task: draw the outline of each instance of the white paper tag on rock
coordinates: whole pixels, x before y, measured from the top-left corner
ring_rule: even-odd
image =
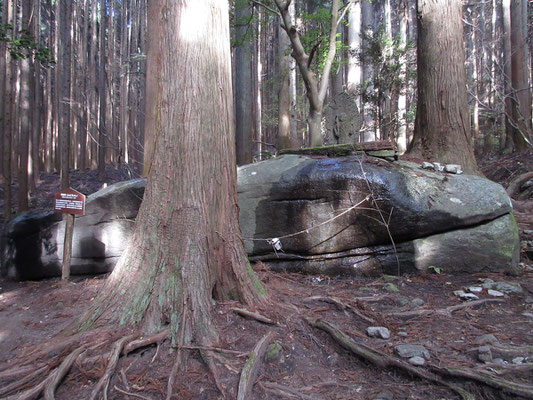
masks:
[[[279,238],[272,238],[269,242],[273,247],[276,251],[281,251],[282,249],[282,247],[281,242]]]

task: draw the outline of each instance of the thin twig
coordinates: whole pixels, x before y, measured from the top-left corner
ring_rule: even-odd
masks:
[[[139,394],[128,392],[124,390],[121,389],[115,385],[114,388],[117,391],[128,396],[136,397],[145,400],[153,400],[149,397],[143,396]]]
[[[367,322],[372,324],[375,323],[375,320],[363,314],[357,310],[352,306],[341,301],[338,297],[328,296],[312,296],[306,300],[316,300],[325,302],[330,303],[335,305],[342,310],[347,309],[351,311],[360,318]]]
[[[321,223],[297,232],[278,237],[277,239],[283,239],[296,236],[307,233],[311,230],[315,229],[329,223],[356,208],[368,200],[369,200],[370,196],[368,195],[362,200],[356,204],[346,209],[342,212],[327,220]],[[269,242],[277,238],[254,238],[242,237],[246,240],[257,241],[265,241]]]
[[[393,248],[395,256],[397,263],[397,271],[398,277],[401,272],[400,267],[400,263],[396,246],[395,242],[393,238],[389,226],[390,218],[393,208],[390,212],[389,221],[386,221],[384,216],[381,210],[378,205],[377,200],[375,197],[369,181],[367,177],[366,172],[363,166],[363,160],[365,156],[364,154],[359,161],[361,170],[372,200],[372,202],[378,212],[382,222],[385,227]]]
[[[248,352],[244,352],[227,349],[217,347],[207,346],[197,346],[187,345],[183,345],[181,346],[174,346],[174,347],[179,349],[196,350],[201,350],[210,351],[235,355],[238,357],[248,356]]]
[[[473,307],[487,303],[500,303],[505,302],[505,300],[499,299],[482,299],[480,300],[470,301],[458,305],[450,306],[446,308],[442,309],[425,309],[415,310],[389,314],[389,316],[402,318],[407,319],[415,317],[429,314],[434,315],[436,314],[449,316],[453,312],[463,309]]]
[[[281,18],[281,16],[280,12],[259,1],[255,0],[249,0],[250,2],[259,6],[277,15]]]

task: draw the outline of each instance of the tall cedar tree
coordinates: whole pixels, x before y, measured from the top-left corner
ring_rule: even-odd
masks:
[[[479,173],[471,143],[470,120],[467,97],[465,59],[463,39],[462,5],[461,0],[417,0],[418,20],[417,67],[418,83],[418,101],[414,135],[409,151],[410,155],[437,162],[460,164],[466,173]]]
[[[236,190],[236,171],[231,74],[228,5],[227,0],[153,0],[148,3],[148,26],[146,130],[154,135],[154,150],[144,197],[130,242],[91,309],[81,320],[83,326],[99,326],[101,321],[135,325],[145,332],[154,332],[169,326],[173,340],[181,344],[194,343],[206,345],[217,340],[213,325],[212,298],[224,300],[235,299],[248,304],[258,301],[264,292],[249,266],[240,236]]]

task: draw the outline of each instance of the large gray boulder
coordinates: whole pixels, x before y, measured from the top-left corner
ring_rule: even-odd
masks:
[[[331,158],[287,155],[238,168],[238,185],[240,220],[246,250],[251,260],[262,260],[274,269],[294,271],[364,275],[368,274],[424,271],[430,266],[441,267],[446,272],[511,271],[517,267],[519,252],[518,232],[507,194],[501,186],[480,177],[430,172],[408,162],[390,162],[375,158],[354,156]],[[90,274],[110,271],[127,244],[144,190],[145,180],[139,179],[113,185],[88,197],[85,216],[76,218],[72,265],[72,274]],[[36,279],[60,275],[64,226],[59,214],[48,213],[23,213],[9,223],[6,230],[3,269],[4,274],[17,279]],[[279,238],[279,250],[275,248],[274,238]]]
[[[111,271],[127,244],[144,193],[145,179],[136,179],[115,184],[101,190],[87,197],[86,204],[86,214],[75,219],[71,267],[71,274],[95,274]],[[15,279],[37,279],[61,276],[61,268],[65,225],[61,215],[50,212],[29,212],[20,214],[7,224],[4,241],[2,274]]]
[[[365,274],[381,272],[414,272],[437,266],[449,272],[508,271],[516,268],[519,255],[519,238],[509,199],[503,187],[484,178],[466,175],[454,175],[423,170],[417,165],[406,162],[390,162],[373,158],[353,156],[337,158],[316,158],[294,155],[287,155],[278,158],[241,167],[238,176],[240,219],[247,252],[252,260],[263,260],[275,268],[313,272],[339,272]],[[281,250],[276,250],[269,239],[280,238]]]

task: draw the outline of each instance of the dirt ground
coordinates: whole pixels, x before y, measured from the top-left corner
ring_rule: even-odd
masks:
[[[215,317],[220,339],[216,352],[219,356],[221,374],[218,380],[229,398],[236,398],[240,374],[255,345],[269,332],[273,332],[268,353],[259,367],[250,399],[465,399],[449,385],[459,384],[478,399],[532,398],[474,383],[472,379],[448,377],[442,379],[442,371],[454,368],[464,371],[481,372],[523,385],[533,383],[533,263],[523,252],[520,275],[484,274],[455,276],[439,273],[410,276],[355,279],[351,278],[272,273],[259,264],[255,268],[269,295],[269,302],[254,311],[272,322],[260,322],[256,317],[244,317],[234,309],[242,306],[235,303],[218,303],[215,308]],[[30,380],[32,368],[17,370],[13,366],[63,329],[90,304],[105,281],[106,276],[93,277],[77,277],[65,284],[56,279],[34,282],[15,282],[0,280],[0,398],[9,394],[2,391],[10,382],[29,377],[23,388],[34,387],[45,374]],[[108,387],[108,399],[165,399],[170,371],[176,357],[168,341],[139,349],[121,357]],[[197,349],[187,349],[188,359],[173,385],[173,399],[221,399],[212,375],[202,360]],[[57,399],[87,399],[94,385],[106,370],[106,358],[86,357],[84,362],[75,363],[55,394]],[[486,158],[479,160],[485,175],[505,185],[522,172],[533,171],[533,155]],[[394,351],[395,345],[406,344],[423,345],[429,353],[424,366],[415,367],[403,361],[394,363],[372,360],[371,353],[399,361]],[[455,295],[454,291],[489,283],[488,279],[521,287],[521,292],[504,293],[502,297],[491,296],[486,286],[478,295],[480,301],[466,302]],[[366,356],[356,355],[339,344],[330,333],[316,327],[317,320],[331,323],[351,338],[358,348],[373,349]],[[47,176],[33,203],[35,207],[47,207],[47,197],[55,191],[55,180]],[[532,214],[522,213],[518,217],[522,239],[526,242],[533,223]],[[369,337],[366,332],[369,326],[387,327],[391,334],[387,339]],[[103,184],[94,176],[80,174],[79,183],[96,190]],[[109,183],[129,177],[127,171],[109,167]],[[487,363],[481,361],[479,347],[488,341],[493,360]],[[34,370],[45,365],[45,360],[35,359],[31,365]],[[123,332],[108,332],[110,341]],[[408,372],[404,365],[417,370]],[[481,339],[488,334],[494,335],[489,339]]]

